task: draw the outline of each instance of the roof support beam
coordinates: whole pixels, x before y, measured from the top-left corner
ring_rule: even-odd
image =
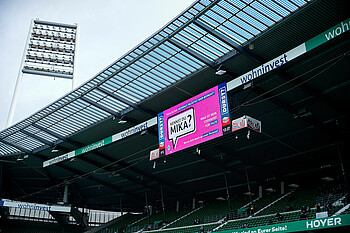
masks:
[[[22,151],[23,152],[28,154],[32,154],[32,152],[22,147],[6,141],[2,139],[0,139],[0,143],[1,142],[5,144],[9,145],[17,149]]]
[[[111,114],[112,115],[113,115],[118,118],[121,118],[122,117],[121,114],[110,109],[105,107],[104,106],[89,99],[83,96],[79,98],[86,102],[106,112]]]
[[[80,147],[84,146],[83,144],[66,138],[41,126],[34,124],[33,125],[33,126],[53,136],[62,140],[75,146]],[[158,179],[154,179],[156,178],[151,175],[146,174],[148,173],[139,173],[142,171],[135,170],[135,168],[130,167],[130,165],[124,162],[120,161],[116,163],[122,167],[129,167],[129,171],[130,170],[143,176],[146,177],[151,178],[149,179],[154,180],[160,184],[165,184],[165,182]],[[136,184],[141,185],[144,187],[150,188],[151,187],[145,185],[145,184],[140,183],[137,179],[132,178],[132,177],[127,175],[120,172],[118,173],[124,178]],[[116,160],[97,151],[92,151],[94,152],[90,152],[112,163]],[[96,162],[85,157],[83,161],[87,162],[96,166],[103,167],[103,165]],[[167,185],[171,186],[172,185],[168,183]],[[112,171],[107,171],[110,172]]]
[[[90,180],[98,184],[100,184],[111,189],[116,191],[119,193],[123,193],[127,195],[131,196],[135,198],[135,200],[139,200],[140,198],[140,197],[134,194],[127,191],[123,191],[118,187],[103,180],[90,175],[91,176],[86,176],[86,174],[85,173],[73,168],[67,166],[63,164],[57,164],[56,166],[67,171],[79,176],[84,176],[85,178]],[[36,157],[44,161],[46,160],[46,157],[43,156],[38,154],[32,154],[32,156]]]
[[[98,85],[97,89],[105,94],[106,94],[111,97],[123,103],[128,105],[137,110],[147,114],[148,115],[152,117],[156,116],[157,114],[154,112],[148,109],[143,108],[136,104],[132,103],[132,102],[117,95],[99,86]]]
[[[261,96],[261,98],[267,99],[269,101],[279,107],[285,110],[292,115],[295,116],[297,115],[297,111],[292,108],[289,104],[283,101],[278,97],[274,97],[271,93],[267,92],[261,88],[257,86],[253,88],[254,92]],[[317,128],[321,130],[321,132],[325,132],[326,135],[330,137],[335,134],[334,129],[330,128],[325,125],[319,120],[313,116],[312,115],[307,117],[302,117],[301,119],[305,122],[312,125],[316,128]]]
[[[87,179],[91,180],[104,186],[108,187],[117,191],[121,193],[124,193],[128,195],[134,196],[138,198],[140,198],[138,196],[134,195],[131,193],[121,191],[119,188],[114,185],[110,184],[109,183],[97,178],[91,176],[87,178]],[[24,152],[40,159],[44,161],[47,159],[43,156],[38,154],[34,154],[30,151],[26,149],[8,142],[1,139],[0,138],[0,142],[7,144],[16,148]],[[69,167],[62,164],[58,164],[57,166],[72,173],[76,175],[84,175],[84,173],[77,170]],[[52,175],[51,177],[49,176],[50,179],[53,180]]]
[[[123,117],[123,120],[125,120],[132,125],[136,125],[137,124],[136,120],[133,119],[120,114],[120,113],[114,111],[108,108],[87,98],[83,96],[82,95],[81,100],[82,100],[104,111],[109,113],[114,116],[120,119]]]
[[[187,47],[186,47],[178,42],[172,39],[168,38],[167,41],[169,42],[180,49],[194,57],[205,64],[214,69],[215,69],[215,65],[213,61],[211,61],[203,56],[195,52]]]
[[[23,129],[19,131],[41,142],[50,146],[55,146],[54,144],[47,140],[42,138],[27,131]]]
[[[96,151],[89,152],[92,153],[110,162],[111,163],[115,163],[119,165],[119,166],[123,168],[127,168],[131,171],[136,173],[137,174],[147,178],[155,181],[161,185],[165,185],[174,189],[175,190],[177,190],[177,188],[173,187],[173,184],[160,178],[158,178],[151,174],[149,174],[135,167],[131,167],[130,164],[127,163],[123,161],[117,161],[117,162],[112,158],[100,152]],[[78,147],[82,147],[84,146],[82,143],[74,141],[70,139],[68,139],[50,130],[36,124],[33,124],[33,126],[53,136],[73,145]],[[134,183],[136,183],[140,185],[140,182],[134,179],[131,179],[131,177],[125,174],[123,174],[123,178],[124,178]],[[90,162],[94,163],[91,161],[87,161],[85,162]],[[145,187],[143,183],[141,185]]]
[[[235,42],[219,33],[212,29],[206,25],[202,23],[197,20],[196,19],[193,23],[216,38],[220,40],[229,45],[241,53],[246,55],[253,60],[259,64],[263,62],[263,60],[255,54],[251,52]]]
[[[55,137],[64,141],[65,141],[68,139],[64,137],[63,136],[52,131],[48,129],[34,123],[31,125],[45,132],[46,133],[51,135]]]

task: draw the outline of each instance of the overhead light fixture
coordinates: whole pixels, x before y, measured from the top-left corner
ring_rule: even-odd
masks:
[[[245,193],[243,194],[248,196],[249,195],[254,195],[254,193],[249,192],[245,192],[247,193]]]
[[[70,162],[75,162],[76,158],[75,159],[74,157],[70,159]]]
[[[118,171],[112,171],[109,176],[109,177],[113,177],[121,175],[120,174],[116,172]]]
[[[268,192],[272,192],[276,191],[272,188],[271,188],[264,189]]]
[[[308,110],[306,108],[302,108],[298,110],[296,114],[294,114],[294,118],[300,118],[312,116],[312,113]]]
[[[243,89],[247,89],[248,88],[253,87],[253,82],[248,82],[250,83],[245,84],[243,88]]]
[[[298,188],[300,186],[297,184],[293,184],[295,183],[287,185],[292,188]]]
[[[141,136],[149,134],[148,133],[148,131],[146,130],[142,131],[140,134]]]
[[[118,124],[123,124],[127,123],[127,121],[122,119],[125,117],[123,116],[119,119]]]
[[[227,200],[226,199],[222,197],[217,197],[216,200],[223,201]]]
[[[20,156],[22,155],[18,156],[17,161],[23,161],[25,159],[29,158],[29,155]]]
[[[321,180],[328,181],[333,181],[335,180],[331,177],[324,177],[320,179],[323,179]]]
[[[216,72],[215,73],[215,74],[220,76],[225,74],[226,72],[226,70],[221,69],[222,65],[221,63],[220,65]]]
[[[254,44],[249,44],[248,48],[251,50],[255,49],[254,48]]]
[[[56,145],[52,148],[51,153],[56,153],[60,150],[58,150]]]
[[[250,130],[248,130],[247,137],[247,139],[250,139]]]
[[[196,151],[196,152],[199,156],[201,152],[199,148],[197,146]]]
[[[220,76],[225,74],[227,72],[224,70],[220,70],[222,69],[218,70],[215,72],[215,74]]]
[[[157,168],[156,167],[156,162],[154,162],[153,165],[153,169]]]

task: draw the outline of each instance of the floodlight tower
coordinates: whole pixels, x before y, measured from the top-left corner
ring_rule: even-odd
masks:
[[[9,127],[12,123],[18,95],[19,88],[22,80],[23,74],[27,74],[48,76],[58,78],[70,79],[72,82],[72,90],[74,87],[74,77],[76,76],[77,52],[79,32],[79,28],[77,24],[65,24],[45,21],[37,19],[32,19],[22,59],[12,100],[6,126]]]

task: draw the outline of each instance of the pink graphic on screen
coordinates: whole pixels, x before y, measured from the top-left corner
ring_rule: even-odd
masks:
[[[218,137],[223,135],[222,130],[220,107],[218,89],[218,87],[216,86],[198,95],[163,112],[164,116],[164,134],[166,135],[165,140],[165,155],[173,153]]]

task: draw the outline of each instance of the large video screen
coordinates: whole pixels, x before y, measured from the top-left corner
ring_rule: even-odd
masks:
[[[170,154],[210,140],[221,136],[231,131],[231,124],[228,105],[226,83],[223,83],[177,105],[158,114],[158,127],[159,149],[159,155],[162,156]]]

